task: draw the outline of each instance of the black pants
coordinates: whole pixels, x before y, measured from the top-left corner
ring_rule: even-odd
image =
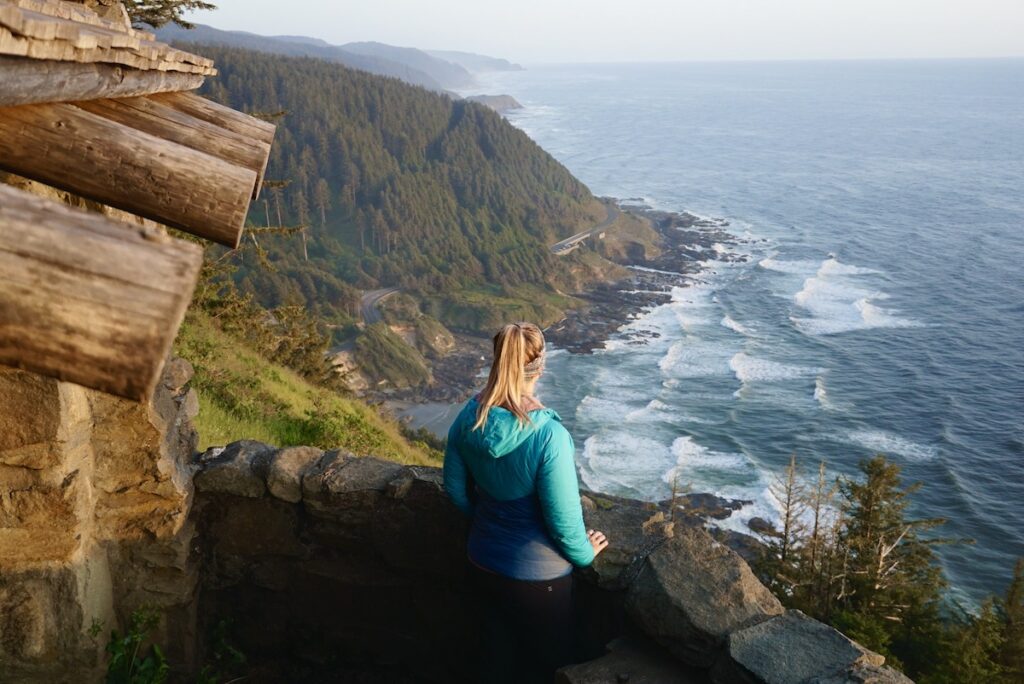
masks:
[[[551,683],[556,669],[574,661],[575,630],[572,575],[545,581],[516,580],[483,570],[471,564],[471,573],[479,598],[484,620],[483,647],[481,653],[480,681],[485,684]]]

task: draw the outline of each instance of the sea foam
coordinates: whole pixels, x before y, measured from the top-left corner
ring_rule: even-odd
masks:
[[[829,398],[825,383],[824,375],[822,374],[816,377],[815,382],[815,387],[813,397],[823,408],[833,408]]]
[[[750,330],[745,326],[737,322],[729,316],[727,315],[721,319],[721,325],[742,335],[750,335]]]
[[[842,263],[832,256],[820,263],[814,275],[805,279],[802,288],[793,297],[794,302],[809,313],[809,317],[793,316],[789,319],[803,332],[810,335],[829,335],[864,329],[920,327],[920,322],[899,316],[897,312],[878,306],[875,302],[888,299],[889,295],[862,282],[859,277],[877,275],[881,272],[874,269]]]
[[[929,461],[934,459],[939,455],[936,447],[917,443],[892,433],[880,430],[866,430],[854,430],[847,433],[844,441],[861,446],[875,452],[890,455],[898,455],[913,461]]]
[[[660,483],[666,464],[673,462],[670,447],[656,439],[648,437],[636,431],[603,431],[586,438],[581,457],[581,478],[589,489],[613,493],[627,493],[650,499],[656,498],[664,493],[653,483]]]
[[[681,479],[686,477],[688,471],[725,471],[731,474],[737,473],[748,475],[756,469],[754,465],[744,454],[713,451],[695,442],[692,436],[682,436],[675,439],[671,447],[671,451],[676,460],[676,464],[664,475],[664,481],[671,484],[677,473]]]
[[[822,369],[809,367],[790,365],[762,358],[753,357],[744,352],[739,352],[730,359],[729,366],[739,381],[744,384],[757,381],[764,382],[775,382],[812,376],[818,374]]]

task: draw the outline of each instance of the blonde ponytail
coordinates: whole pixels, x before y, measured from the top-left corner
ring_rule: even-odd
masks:
[[[494,358],[486,384],[478,399],[477,420],[472,429],[481,429],[486,423],[490,409],[497,406],[507,409],[523,424],[529,421],[528,414],[521,404],[528,373],[525,367],[529,364],[543,366],[544,338],[539,328],[531,323],[521,322],[504,325],[493,338]],[[531,368],[530,377],[537,375]]]

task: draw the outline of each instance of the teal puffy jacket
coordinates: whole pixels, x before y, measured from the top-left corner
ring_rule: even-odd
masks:
[[[524,425],[508,410],[498,407],[492,408],[482,429],[473,431],[478,404],[475,397],[466,404],[450,428],[444,462],[444,484],[446,492],[457,507],[472,518],[468,548],[470,559],[479,566],[514,579],[545,580],[568,574],[574,566],[588,566],[595,556],[584,525],[574,458],[575,451],[572,439],[556,412],[548,408],[529,411],[530,422]]]

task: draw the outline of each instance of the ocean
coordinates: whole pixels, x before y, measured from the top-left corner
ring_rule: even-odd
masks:
[[[487,76],[478,92],[511,94],[525,106],[507,116],[599,195],[627,198],[660,209],[727,219],[734,240],[715,248],[747,257],[742,263],[713,262],[688,287],[673,289],[672,302],[641,311],[594,355],[553,351],[538,394],[560,413],[575,439],[582,481],[595,490],[650,499],[667,498],[673,478],[698,491],[753,501],[721,524],[743,532],[750,517],[778,518],[768,487],[793,454],[809,475],[823,459],[833,475],[854,475],[860,459],[882,452],[901,465],[906,482],[924,483],[913,497],[912,516],[948,518],[942,536],[973,538],[976,544],[938,547],[954,596],[969,604],[1006,587],[1015,561],[1024,552],[1024,329],[1024,60],[904,61],[552,65]]]

